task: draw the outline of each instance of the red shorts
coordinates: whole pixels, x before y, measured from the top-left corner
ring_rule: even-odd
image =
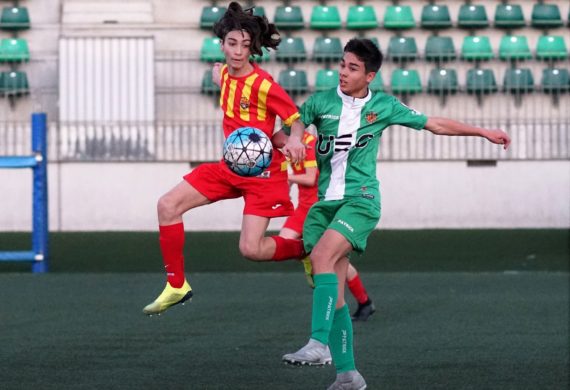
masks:
[[[199,166],[183,178],[212,203],[221,200],[243,197],[245,202],[243,214],[253,215],[270,218],[288,216],[292,214],[294,207],[290,199],[287,172],[271,172],[270,178],[252,177],[243,177],[231,172],[223,162],[217,163],[206,163]]]
[[[303,230],[303,225],[311,205],[300,204],[294,211],[293,215],[287,218],[282,228],[287,228],[292,230],[296,232],[302,236]]]

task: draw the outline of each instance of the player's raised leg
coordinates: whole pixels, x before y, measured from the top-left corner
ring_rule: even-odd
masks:
[[[159,199],[157,207],[159,226],[159,239],[163,262],[167,275],[167,283],[162,293],[151,303],[144,307],[143,312],[148,315],[159,314],[176,304],[183,303],[192,297],[192,290],[185,277],[184,270],[184,258],[183,254],[184,242],[184,228],[181,216],[187,211],[194,208],[211,202],[186,181],[182,181]]]
[[[358,306],[357,309],[351,317],[353,321],[367,321],[370,316],[376,311],[374,304],[368,294],[358,272],[354,266],[349,263],[347,273],[347,285],[351,293],[357,302]]]

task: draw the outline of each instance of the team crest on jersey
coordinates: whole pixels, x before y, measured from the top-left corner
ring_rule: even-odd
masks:
[[[375,122],[377,119],[377,115],[375,112],[369,111],[371,112],[367,112],[365,117],[367,122],[370,124]]]
[[[240,105],[241,109],[246,110],[249,108],[250,104],[249,100],[247,98],[243,97],[240,100]]]

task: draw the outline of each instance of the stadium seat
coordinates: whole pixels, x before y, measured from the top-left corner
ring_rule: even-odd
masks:
[[[458,18],[458,26],[462,28],[472,29],[479,28],[484,28],[489,26],[489,24],[485,7],[483,5],[463,4],[460,8]]]
[[[570,89],[570,75],[568,69],[552,68],[548,68],[543,70],[541,83],[542,89],[545,93],[558,94],[568,92]]]
[[[417,70],[409,69],[394,69],[392,73],[391,80],[391,89],[394,94],[409,94],[420,93],[422,89],[420,78]]]
[[[429,36],[426,42],[425,53],[425,59],[428,61],[447,61],[456,59],[456,53],[454,43],[451,37],[445,36]]]
[[[25,39],[18,38],[0,39],[0,62],[26,62],[30,60],[30,54],[27,42]]]
[[[304,28],[304,21],[302,11],[299,6],[278,6],[275,11],[274,24],[281,30],[298,30]]]
[[[268,49],[264,47],[262,47],[262,55],[260,56],[256,55],[251,57],[251,61],[252,60],[258,63],[270,61],[270,53]]]
[[[338,86],[339,78],[339,74],[338,70],[326,69],[319,69],[316,75],[315,90],[316,92],[330,89]]]
[[[279,72],[278,82],[283,88],[288,93],[293,95],[306,93],[308,90],[308,85],[306,73],[304,70],[292,69],[286,69]]]
[[[369,5],[353,5],[349,7],[348,12],[346,25],[346,29],[351,30],[356,30],[373,29],[378,27],[378,23],[375,11],[373,7]]]
[[[29,85],[27,76],[25,72],[17,71],[12,71],[8,72],[0,72],[0,96],[16,96],[23,95],[29,93]]]
[[[257,16],[266,16],[265,8],[262,6],[255,5],[255,7],[253,10],[253,14]]]
[[[416,42],[414,37],[403,37],[395,36],[390,38],[388,49],[388,57],[394,61],[411,61],[417,59],[418,52]]]
[[[498,91],[496,80],[492,69],[483,69],[475,68],[468,70],[466,80],[466,89],[469,94],[476,94],[480,95],[494,93]]]
[[[395,6],[387,6],[386,11],[384,17],[384,28],[391,30],[397,30],[410,29],[415,27],[415,21],[413,16],[411,7],[409,6],[393,5]]]
[[[495,11],[494,24],[496,28],[503,28],[507,29],[520,28],[525,26],[525,22],[522,7],[517,4],[498,4]]]
[[[226,7],[210,6],[203,6],[200,19],[200,28],[202,29],[211,30],[216,22],[223,16],[226,11]]]
[[[380,44],[377,37],[368,37],[366,38],[373,42],[376,46],[377,48],[381,50]]]
[[[375,78],[373,80],[369,85],[369,89],[374,92],[380,92],[384,91],[384,86],[382,76],[380,71],[379,70],[376,74]]]
[[[556,36],[544,35],[540,36],[537,44],[536,54],[536,58],[540,60],[562,60],[568,58],[568,52],[563,36]]]
[[[225,58],[220,46],[221,42],[219,38],[215,37],[206,37],[203,41],[200,53],[200,60],[204,62],[224,62]]]
[[[531,70],[527,68],[519,69],[521,68],[510,68],[505,71],[503,86],[505,91],[514,94],[520,94],[532,92],[534,88],[534,82]]]
[[[332,30],[341,28],[341,19],[339,11],[337,6],[324,6],[320,5],[318,6],[314,6],[312,10],[310,22],[310,28],[316,30]]]
[[[13,31],[25,30],[30,28],[30,19],[28,9],[25,7],[18,7],[10,6],[3,8],[0,18],[0,28],[4,30]]]
[[[442,5],[428,4],[423,6],[421,17],[421,27],[425,29],[444,29],[448,28],[452,26],[449,10],[447,5]]]
[[[301,37],[287,37],[282,40],[277,49],[276,54],[276,60],[279,62],[298,62],[305,61],[307,57],[304,41]]]
[[[476,61],[489,60],[494,57],[489,38],[485,36],[466,36],[463,41],[461,52],[462,59],[469,61]]]
[[[563,26],[560,10],[557,4],[535,3],[532,10],[531,23],[532,26],[538,28],[555,28]]]
[[[500,44],[499,51],[499,58],[502,60],[524,60],[531,59],[532,55],[528,43],[526,36],[519,36],[507,35],[502,37]]]
[[[449,69],[437,68],[431,70],[428,81],[427,92],[431,94],[445,95],[454,94],[457,92],[458,88],[457,73],[455,69]]]
[[[220,87],[212,81],[212,71],[207,69],[204,73],[202,80],[201,87],[201,93],[208,95],[212,95],[216,94],[220,92]]]
[[[314,44],[313,49],[313,60],[317,62],[335,62],[340,61],[343,55],[343,48],[341,43],[340,38],[332,37],[317,37]]]

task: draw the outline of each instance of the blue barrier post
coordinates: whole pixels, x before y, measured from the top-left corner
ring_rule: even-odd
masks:
[[[16,169],[19,168],[32,168],[33,172],[33,178],[32,217],[33,221],[32,232],[32,251],[0,251],[0,261],[28,261],[32,262],[32,272],[37,273],[43,273],[48,271],[48,202],[47,179],[47,115],[44,113],[34,113],[32,116],[32,155],[28,156],[8,156],[0,157],[0,168]]]

